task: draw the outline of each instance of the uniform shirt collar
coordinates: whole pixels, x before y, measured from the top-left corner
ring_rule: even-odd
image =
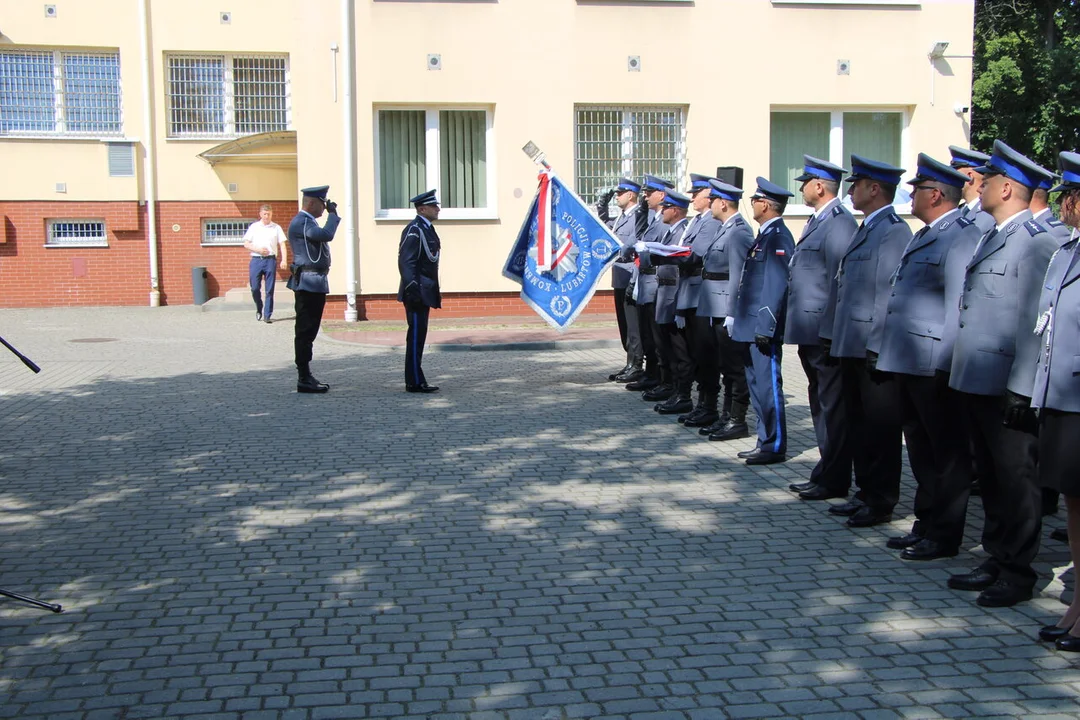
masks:
[[[996,230],[999,232],[1008,225],[1019,216],[1028,210],[1023,210],[1015,214],[996,226]]]
[[[305,215],[309,217],[313,220],[317,219],[310,213],[305,210],[301,209],[300,213]]]
[[[952,216],[961,212],[960,208],[956,208],[949,211],[940,216],[935,220],[930,225],[936,227],[942,222],[949,219]]]
[[[772,225],[777,221],[778,221],[782,218],[778,216],[768,220],[761,224],[759,230],[759,234],[765,232],[766,228]]]
[[[884,211],[892,209],[892,205],[886,205],[865,216],[863,221],[863,225],[865,226],[869,225],[873,218],[880,214]]]
[[[418,214],[417,214],[416,218],[419,220],[424,227],[431,227],[432,223],[426,218]]]
[[[736,219],[741,217],[741,213],[737,212],[723,222],[723,227],[727,227],[731,225]]]
[[[817,218],[824,214],[825,212],[830,210],[834,205],[839,203],[839,197],[835,197],[829,201],[825,204],[819,208],[813,213],[813,217]]]

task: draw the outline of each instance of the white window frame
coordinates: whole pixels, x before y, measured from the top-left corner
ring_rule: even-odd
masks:
[[[798,5],[811,5],[852,6],[897,7],[920,7],[925,0],[772,0],[773,6]]]
[[[102,218],[50,218],[47,222],[45,244],[45,248],[74,248],[109,247],[106,221]],[[53,242],[53,234],[55,225],[63,223],[82,224],[101,224],[101,231],[100,239],[88,239],[84,241],[64,243]]]
[[[204,247],[242,247],[244,236],[251,224],[257,221],[257,218],[253,219],[241,218],[202,218],[201,225],[200,244]],[[207,242],[207,226],[212,223],[235,223],[239,226],[242,226],[237,239],[224,242]]]
[[[439,112],[444,111],[485,111],[485,135],[487,206],[482,208],[455,208],[441,207],[439,220],[498,220],[496,173],[497,160],[495,150],[494,109],[489,106],[463,105],[442,105],[431,107],[424,107],[413,105],[374,105],[374,157],[375,221],[396,221],[412,219],[416,214],[413,208],[384,208],[381,199],[380,154],[380,112],[385,111],[425,111],[425,154],[426,176],[425,189],[435,188],[441,204],[441,168]]]
[[[578,125],[576,119],[577,112],[582,109],[614,110],[622,112],[621,143],[622,155],[619,176],[633,178],[636,174],[633,169],[633,138],[631,120],[632,113],[642,111],[655,111],[678,110],[680,114],[680,128],[678,145],[676,149],[676,176],[670,179],[676,183],[676,189],[683,188],[687,185],[687,129],[688,107],[684,105],[657,104],[612,105],[576,103],[573,108],[575,116],[573,131],[575,147],[574,154],[575,188],[577,188],[577,158]],[[587,202],[591,199],[585,198]]]
[[[10,45],[0,45],[0,51],[46,53],[51,52],[53,56],[53,110],[55,129],[50,131],[20,131],[9,133],[0,132],[0,138],[14,138],[18,139],[33,138],[111,139],[124,136],[124,113],[123,80],[122,73],[118,78],[117,95],[119,106],[118,128],[114,131],[69,131],[66,126],[63,63],[64,55],[75,55],[105,57],[115,57],[119,68],[120,52],[93,48],[83,49],[73,47],[60,49],[56,48]]]
[[[284,60],[285,124],[284,131],[293,130],[293,123],[291,81],[291,56],[287,53],[239,52],[226,53],[214,52],[167,52],[163,67],[163,81],[165,96],[165,113],[166,139],[173,140],[235,139],[243,135],[237,131],[234,85],[233,62],[235,58],[271,58]],[[170,61],[177,59],[205,59],[208,58],[222,58],[223,66],[222,90],[223,96],[223,133],[182,132],[175,134],[171,117],[173,96],[169,77]]]
[[[795,113],[800,112],[815,113],[830,112],[829,156],[827,160],[831,163],[850,170],[850,158],[843,157],[843,115],[848,112],[873,113],[871,112],[901,113],[900,164],[906,170],[901,179],[901,185],[915,176],[913,156],[911,150],[911,132],[910,128],[911,108],[907,106],[892,107],[884,106],[789,106],[775,105],[770,107],[770,118],[772,113]],[[807,217],[813,214],[813,210],[802,203],[801,199],[798,195],[789,201],[785,215],[795,217]],[[911,215],[911,206],[909,202],[893,206],[897,213],[903,215]],[[842,182],[840,190],[840,199],[845,200],[848,185]],[[849,206],[850,200],[847,205],[857,217],[863,214]]]

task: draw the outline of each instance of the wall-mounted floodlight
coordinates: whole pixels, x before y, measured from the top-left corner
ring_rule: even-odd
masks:
[[[931,62],[944,57],[947,48],[950,43],[946,41],[938,41],[933,44],[928,53],[928,58]]]

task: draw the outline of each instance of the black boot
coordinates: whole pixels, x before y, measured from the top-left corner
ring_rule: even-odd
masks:
[[[746,416],[747,408],[743,403],[732,402],[731,419],[722,429],[715,431],[709,435],[709,440],[714,441],[724,441],[744,438],[749,436],[749,430],[746,421]]]
[[[645,377],[645,373],[640,364],[638,365],[631,365],[630,369],[616,376],[614,381],[620,383],[627,383],[639,380]]]
[[[321,394],[328,392],[329,388],[328,384],[320,383],[311,373],[307,363],[298,366],[298,372],[297,393]]]
[[[690,412],[681,415],[676,419],[680,423],[684,423],[695,417],[703,411],[704,405],[704,392],[699,388],[697,400]],[[690,396],[689,388],[688,390],[687,395]]]
[[[716,422],[719,418],[717,410],[717,393],[713,390],[708,390],[701,393],[702,401],[700,411],[695,415],[688,418],[684,422],[685,427],[693,427],[704,428],[709,426]]]

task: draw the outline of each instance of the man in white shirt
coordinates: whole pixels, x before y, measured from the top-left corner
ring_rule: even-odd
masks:
[[[274,306],[273,298],[277,268],[285,269],[288,267],[287,256],[287,239],[280,226],[272,221],[272,208],[268,203],[260,206],[260,220],[251,224],[244,235],[243,246],[250,251],[249,278],[252,295],[256,308],[256,319],[270,324]],[[265,301],[263,297],[263,285],[265,285]]]

